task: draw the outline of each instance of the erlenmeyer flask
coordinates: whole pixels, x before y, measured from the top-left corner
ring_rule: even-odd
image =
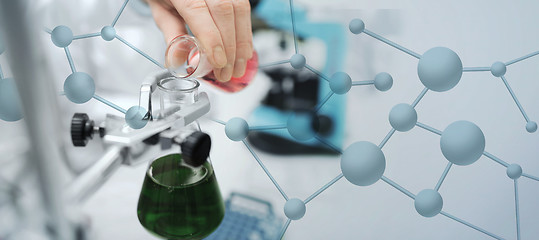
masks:
[[[192,167],[185,162],[181,154],[171,154],[156,159],[150,165],[145,177],[139,200],[137,213],[140,223],[149,231],[158,236],[168,239],[201,239],[212,233],[219,225],[224,216],[224,205],[213,169],[211,164],[208,160],[201,167]]]
[[[210,84],[226,92],[238,92],[245,88],[253,79],[258,69],[258,57],[256,51],[253,51],[253,56],[247,61],[245,73],[242,77],[235,78],[233,77],[227,82],[221,82],[216,79],[212,70],[212,67],[208,60],[204,50],[196,38],[189,35],[180,35],[173,39],[169,44],[165,54],[165,64],[169,71],[175,76],[181,78],[188,78],[188,77],[201,79]]]

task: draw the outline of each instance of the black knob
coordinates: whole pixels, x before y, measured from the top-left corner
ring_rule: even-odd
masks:
[[[87,114],[83,113],[75,113],[72,119],[71,124],[71,136],[72,142],[74,146],[86,146],[89,139],[92,139],[94,127],[94,121],[90,120]]]
[[[313,129],[319,134],[323,136],[327,136],[332,133],[333,129],[333,121],[329,116],[323,115],[317,115],[315,120],[313,122]]]
[[[260,2],[262,0],[250,0],[251,9],[254,10]]]
[[[211,147],[211,139],[209,135],[205,133],[198,131],[193,133],[186,138],[181,144],[181,149],[184,161],[188,164],[192,166],[197,167],[203,165],[206,161],[209,155]]]

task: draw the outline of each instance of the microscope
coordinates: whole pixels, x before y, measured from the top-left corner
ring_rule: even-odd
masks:
[[[286,123],[291,114],[300,112],[309,114],[313,118],[312,122],[317,124],[313,128],[320,138],[338,148],[342,147],[344,135],[346,100],[345,96],[334,96],[317,112],[313,111],[325,98],[330,91],[329,84],[317,75],[305,69],[301,70],[296,70],[284,65],[265,68],[261,70],[272,79],[272,87],[268,92],[261,105],[254,110],[249,118],[249,122],[255,125],[263,125],[269,123]],[[339,71],[344,66],[346,55],[346,30],[340,23],[326,22],[312,22],[307,16],[307,10],[298,6],[294,6],[296,33],[299,40],[311,38],[321,40],[326,47],[324,65],[320,72],[327,76]],[[247,139],[256,147],[266,152],[283,155],[300,154],[337,154],[338,152],[314,139],[306,141],[299,141],[293,137],[285,130],[270,130],[262,132],[253,132]],[[259,0],[253,1],[253,14],[259,21],[253,21],[254,31],[270,28],[285,32],[292,32],[290,4],[288,0]],[[283,39],[279,43],[281,50],[286,49],[287,42]],[[300,52],[306,50],[300,48]]]

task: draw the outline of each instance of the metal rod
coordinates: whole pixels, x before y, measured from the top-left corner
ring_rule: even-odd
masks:
[[[448,162],[447,166],[446,167],[439,180],[434,189],[435,191],[439,191],[440,188],[447,175],[453,164],[452,162]]]
[[[21,99],[27,132],[31,145],[28,161],[36,168],[38,179],[39,191],[47,221],[47,225],[50,229],[49,233],[51,238],[61,240],[74,239],[74,235],[66,216],[66,208],[62,198],[63,194],[61,174],[57,174],[64,161],[61,139],[57,137],[61,129],[57,118],[59,114],[58,107],[56,100],[57,94],[54,89],[54,83],[50,74],[43,48],[40,44],[36,44],[35,39],[39,39],[42,30],[38,21],[33,18],[37,15],[33,12],[31,1],[20,1],[0,0],[0,15],[7,47],[9,51],[8,57]]]
[[[79,202],[84,200],[94,192],[107,181],[110,176],[120,167],[123,159],[122,156],[122,152],[123,148],[119,146],[111,146],[101,158],[93,165],[76,178],[68,187],[66,191],[66,200],[75,202]]]
[[[341,179],[344,176],[343,173],[340,173],[338,176],[333,179],[328,183],[314,193],[306,199],[305,198],[304,202],[306,205],[308,203],[330,187],[335,183]]]
[[[245,140],[242,140],[242,141],[247,148],[255,159],[259,164],[278,190],[286,201],[290,200],[289,199],[289,197],[287,195],[271,174],[269,171],[262,162],[251,147]]]
[[[366,29],[365,28],[363,32],[368,35],[397,49],[418,59],[422,58],[421,57],[421,55],[396,43],[391,41],[386,38],[379,35]]]
[[[393,127],[386,136],[379,145],[378,147],[381,148],[383,148],[385,145],[393,135],[394,134],[396,130]]]

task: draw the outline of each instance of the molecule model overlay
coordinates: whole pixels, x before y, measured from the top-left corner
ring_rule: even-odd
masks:
[[[527,122],[526,126],[526,130],[530,133],[532,133],[536,132],[536,131],[538,127],[537,123],[533,121],[528,121],[530,122]]]
[[[386,164],[385,156],[380,148],[374,144],[369,142],[362,141],[351,144],[343,153],[341,159],[341,169],[344,176],[350,183],[360,186],[367,186],[373,184],[381,178],[385,170]]]
[[[111,26],[106,26],[104,27],[103,27],[100,33],[101,37],[106,41],[112,41],[116,36],[116,30]]]
[[[0,79],[0,119],[11,122],[20,120],[23,116],[22,112],[20,99],[18,93],[16,84],[14,79],[10,78],[6,78],[4,79]]]
[[[293,68],[296,69],[301,69],[305,67],[306,63],[306,58],[301,54],[294,54],[290,59],[290,63]]]
[[[508,166],[506,172],[508,177],[512,179],[517,179],[521,177],[523,172],[521,166],[517,164],[512,164]]]
[[[443,200],[440,194],[436,191],[432,189],[425,189],[418,193],[414,201],[414,205],[417,212],[422,216],[427,217],[431,217],[435,216],[441,212],[443,205]]]
[[[66,26],[61,25],[56,27],[52,30],[51,37],[52,42],[58,47],[63,48],[67,47],[68,46],[72,43],[74,37],[73,34],[72,30]]]
[[[501,62],[498,61],[493,64],[492,65],[490,69],[491,74],[496,77],[499,77],[504,76],[507,70],[505,63]]]
[[[421,57],[418,64],[418,75],[421,82],[430,90],[438,92],[442,92],[447,91],[455,87],[460,81],[463,71],[462,63],[458,55],[450,49],[443,47],[435,47],[424,53]]]
[[[291,114],[285,127],[293,138],[299,141],[316,140],[322,145],[341,153],[341,173],[303,201],[289,198],[247,142],[242,141],[286,201],[285,214],[289,219],[282,228],[279,240],[283,237],[291,221],[299,219],[304,215],[305,205],[315,198],[343,177],[354,185],[367,186],[381,180],[413,200],[416,211],[424,217],[432,217],[439,214],[495,239],[505,239],[499,236],[443,211],[443,199],[438,192],[453,165],[469,165],[476,161],[483,155],[505,167],[509,177],[514,178],[516,219],[518,232],[520,232],[517,183],[516,178],[523,176],[539,182],[539,178],[522,172],[520,167],[513,166],[485,151],[485,137],[480,128],[468,121],[459,121],[449,125],[445,130],[441,131],[419,121],[415,108],[429,91],[442,92],[452,89],[459,83],[464,72],[484,72],[489,71],[496,76],[500,76],[522,113],[527,123],[526,130],[531,133],[537,130],[537,123],[530,121],[504,76],[507,66],[534,56],[539,55],[539,51],[505,63],[497,63],[490,67],[463,67],[460,57],[453,51],[444,47],[435,47],[421,55],[387,39],[365,28],[365,23],[359,19],[353,19],[348,25],[350,32],[369,36],[401,51],[419,60],[417,70],[419,79],[425,87],[411,104],[401,103],[393,107],[389,115],[389,122],[392,128],[378,146],[370,142],[360,141],[354,143],[343,151],[329,143],[317,133],[318,123],[314,113],[318,112],[334,94],[347,94],[351,87],[373,85],[378,91],[386,91],[393,87],[393,79],[390,74],[383,72],[379,74],[371,81],[352,81],[346,73],[338,72],[330,77],[308,65],[303,55],[298,55],[298,50],[293,3],[289,0],[294,39],[295,54],[289,59],[261,65],[265,67],[288,63],[297,69],[305,68],[328,82],[331,91],[310,111],[299,112]],[[411,130],[415,126],[440,136],[440,147],[444,156],[448,162],[434,189],[423,190],[416,195],[384,175],[386,163],[382,149],[396,131],[403,132]],[[279,125],[251,127],[251,130],[282,129]],[[214,121],[226,125],[223,121]]]
[[[92,99],[95,93],[95,85],[94,81],[91,76],[85,73],[81,72],[77,72],[70,74],[67,78],[64,83],[64,92],[67,98],[71,101],[75,103],[80,104],[84,103]]]
[[[443,154],[447,160],[457,165],[468,165],[473,163],[481,157],[485,148],[485,138],[483,133],[477,125],[467,121],[458,121],[449,125],[442,133],[440,141],[440,146]]]
[[[352,81],[349,75],[343,72],[337,72],[331,76],[329,83],[330,85],[330,89],[335,93],[340,95],[345,94],[351,89],[352,85]]]
[[[144,118],[147,113],[147,112],[143,107],[139,106],[134,106],[130,108],[126,112],[125,116],[125,120],[128,125],[132,128],[135,129],[140,129],[147,125],[148,120],[144,119]]]
[[[401,132],[405,132],[410,130],[416,125],[417,121],[417,113],[415,109],[410,105],[405,103],[401,103],[393,107],[390,112],[389,117],[389,121],[392,127],[396,130]]]
[[[247,136],[249,132],[249,126],[247,122],[244,119],[240,118],[232,118],[227,122],[225,126],[225,130],[226,136],[230,139],[234,141],[240,141],[244,140]]]
[[[391,75],[385,72],[384,72],[377,74],[375,77],[374,84],[375,88],[379,90],[380,91],[388,91],[393,85],[393,79]]]
[[[78,35],[74,36],[72,31],[69,27],[62,25],[57,26],[52,30],[45,27],[44,30],[49,34],[54,45],[64,49],[72,74],[67,77],[64,83],[64,95],[71,101],[78,104],[86,103],[92,98],[122,113],[128,125],[135,129],[143,128],[148,122],[142,119],[147,113],[145,110],[138,107],[133,107],[127,110],[95,94],[96,90],[94,82],[91,76],[86,73],[77,71],[73,59],[69,50],[69,46],[73,41],[78,40],[100,37],[106,41],[111,41],[116,39],[142,56],[163,70],[164,66],[136,47],[118,35],[116,31],[115,26],[130,0],[124,0],[122,5],[111,24],[103,27],[99,32]],[[141,117],[138,115],[145,114]]]
[[[290,115],[287,122],[287,129],[291,136],[300,141],[304,141],[312,139],[316,134],[315,128],[312,127],[315,125],[314,119],[312,114],[305,112],[297,112]]]
[[[301,200],[296,198],[291,198],[293,199],[290,199],[285,203],[284,210],[286,217],[292,220],[298,220],[302,218],[305,215],[306,211],[306,207],[305,203]]]
[[[362,33],[365,29],[365,24],[362,20],[358,19],[353,19],[349,24],[349,30],[354,34],[358,34]]]

